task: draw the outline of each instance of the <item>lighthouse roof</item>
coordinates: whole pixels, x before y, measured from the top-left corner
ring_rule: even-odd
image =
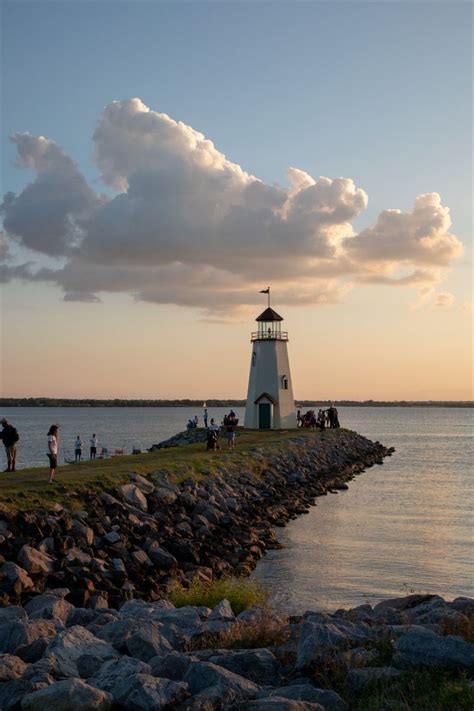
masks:
[[[266,322],[279,321],[283,321],[283,317],[282,317],[269,306],[265,311],[256,318],[256,322]]]

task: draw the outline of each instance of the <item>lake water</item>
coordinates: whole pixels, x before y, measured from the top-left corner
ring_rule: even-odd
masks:
[[[274,606],[294,612],[310,609],[351,606],[413,591],[437,593],[449,598],[461,595],[474,595],[473,537],[474,523],[472,512],[474,447],[472,410],[458,408],[339,408],[341,425],[396,448],[396,453],[382,465],[371,468],[351,482],[349,490],[317,499],[318,505],[277,533],[284,548],[269,553],[258,565],[252,577],[266,584]],[[66,451],[72,454],[74,439],[78,433],[87,445],[92,432],[98,433],[99,447],[105,446],[111,451],[122,446],[129,453],[133,447],[144,449],[183,429],[188,419],[197,414],[202,422],[202,408],[4,408],[0,414],[10,420],[20,431],[19,466],[46,465],[46,433],[52,422],[61,424],[60,464]],[[209,409],[209,415],[220,421],[227,409]],[[238,416],[243,419],[243,409],[234,408]]]

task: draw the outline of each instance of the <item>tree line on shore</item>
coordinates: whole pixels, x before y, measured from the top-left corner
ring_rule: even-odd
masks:
[[[82,398],[78,399],[66,398],[34,397],[30,398],[0,398],[0,407],[202,407],[204,399],[103,399]],[[403,400],[399,401],[355,400],[337,400],[338,406],[367,407],[461,407],[470,408],[474,406],[474,401],[413,401]],[[246,402],[244,399],[211,399],[205,401],[208,408],[227,407],[244,407]],[[297,407],[301,409],[315,405],[330,406],[331,400],[297,400]]]

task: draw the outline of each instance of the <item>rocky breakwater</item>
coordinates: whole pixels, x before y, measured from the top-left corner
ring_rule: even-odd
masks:
[[[119,610],[76,608],[65,602],[59,589],[53,594],[39,595],[23,607],[0,608],[0,708],[4,711],[69,711],[74,708],[85,711],[177,709],[181,711],[233,710],[238,711],[345,711],[351,708],[367,708],[359,698],[372,686],[379,703],[369,708],[404,708],[471,709],[474,699],[468,680],[474,672],[474,646],[458,635],[446,634],[447,625],[464,630],[474,610],[474,601],[463,597],[449,603],[434,595],[415,595],[328,614],[308,611],[303,616],[286,619],[267,609],[252,607],[236,616],[226,599],[213,608],[189,606],[176,609],[168,600],[124,602]],[[415,689],[420,680],[418,669],[434,681],[450,672],[450,689],[457,693],[451,705],[441,705],[435,688],[432,705],[419,705],[407,695],[407,688]],[[397,684],[403,687],[403,702],[397,702]],[[412,678],[412,687],[403,681]],[[381,701],[384,689],[386,704]]]
[[[136,597],[151,601],[159,599],[177,582],[185,586],[195,579],[210,581],[215,577],[249,574],[266,549],[277,546],[274,526],[284,526],[288,520],[306,512],[318,496],[347,488],[347,482],[372,464],[379,464],[392,451],[353,432],[341,430],[326,437],[291,437],[278,450],[256,447],[237,460],[220,452],[213,453],[213,471],[185,469],[177,486],[168,471],[156,471],[147,478],[132,473],[130,482],[101,492],[82,494],[81,510],[72,513],[59,504],[29,512],[16,511],[0,504],[0,602],[2,606],[34,604],[34,596],[51,591],[49,616],[56,617],[58,607],[117,608],[125,601]]]

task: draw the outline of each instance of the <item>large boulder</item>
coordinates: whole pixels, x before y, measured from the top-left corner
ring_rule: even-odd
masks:
[[[127,653],[127,643],[130,638],[139,631],[144,628],[143,620],[130,618],[120,620],[116,620],[106,623],[97,633],[97,638],[109,643],[120,653]]]
[[[69,679],[59,681],[47,687],[26,695],[22,700],[21,705],[22,711],[62,711],[71,711],[71,709],[77,709],[81,711],[109,711],[112,706],[112,697],[104,691],[92,687],[80,679]]]
[[[3,577],[8,581],[10,588],[19,594],[35,586],[32,580],[24,569],[13,562],[10,561],[5,563],[0,569],[0,578]]]
[[[36,596],[29,601],[25,606],[26,611],[31,619],[55,619],[60,621],[62,625],[65,625],[69,613],[73,606],[65,600],[53,594],[45,594]]]
[[[196,694],[213,689],[217,697],[221,697],[227,701],[240,701],[249,700],[255,698],[260,690],[259,686],[253,682],[224,668],[211,663],[201,662],[193,662],[189,667],[184,677],[184,681],[187,683],[192,694]]]
[[[144,477],[136,473],[131,473],[131,481],[145,494],[150,494],[154,492],[155,488],[154,484]]]
[[[105,662],[95,674],[89,678],[88,682],[92,686],[101,689],[110,693],[114,696],[115,686],[123,680],[135,674],[151,674],[151,669],[149,665],[137,659],[123,655],[122,657]]]
[[[161,547],[157,541],[153,541],[146,547],[146,551],[149,557],[155,566],[160,569],[167,570],[177,566],[177,561],[175,557],[162,547]]]
[[[20,678],[23,676],[28,666],[19,657],[9,654],[0,654],[0,682],[4,682]]]
[[[26,544],[20,549],[17,558],[19,564],[29,573],[40,573],[47,575],[53,571],[55,566],[55,561],[51,556]]]
[[[326,624],[317,622],[307,621],[301,625],[301,631],[297,651],[296,668],[301,670],[311,666],[314,662],[319,662],[334,652],[335,649],[344,649],[349,647],[350,641],[346,635],[337,627],[333,624],[329,623]]]
[[[5,608],[0,608],[0,625],[1,625],[7,622],[22,620],[25,621],[29,618],[24,608],[15,606],[10,606]]]
[[[96,657],[98,667],[104,662],[118,656],[116,650],[108,643],[96,637],[90,632],[84,628],[79,626],[75,626],[65,630],[56,635],[50,642],[45,652],[45,657],[52,657],[56,660],[58,668],[63,676],[80,676],[77,664],[78,659],[84,655],[92,656]]]
[[[457,636],[440,636],[429,630],[422,629],[418,628],[401,635],[395,643],[394,665],[403,669],[413,667],[461,669],[474,672],[474,645]]]
[[[162,655],[172,651],[173,647],[168,640],[162,633],[160,624],[150,622],[143,626],[143,625],[133,634],[129,638],[126,643],[127,650],[130,656],[140,659],[142,661],[147,662],[155,656]]]
[[[19,711],[22,699],[29,693],[34,690],[34,685],[28,680],[22,679],[14,679],[0,684],[0,707],[1,711]]]
[[[128,711],[153,711],[170,707],[174,707],[188,696],[188,686],[184,683],[156,677],[147,674],[139,673],[123,679],[117,685],[114,690],[114,700],[124,709]]]
[[[31,643],[40,638],[52,638],[57,632],[54,622],[45,620],[26,621],[17,619],[10,622],[5,622],[0,625],[0,653],[9,653],[14,654],[18,648]]]
[[[347,711],[347,704],[335,691],[317,688],[308,683],[301,683],[273,689],[261,692],[259,696],[267,698],[278,697],[300,701],[304,701],[319,704],[324,707],[325,711]]]
[[[261,649],[227,650],[207,650],[192,653],[200,660],[213,663],[254,682],[264,685],[272,685],[278,682],[279,663],[274,654],[269,649],[263,648]]]
[[[138,508],[145,512],[149,511],[146,498],[142,491],[134,484],[126,484],[118,487],[118,491],[127,503],[134,507]]]

